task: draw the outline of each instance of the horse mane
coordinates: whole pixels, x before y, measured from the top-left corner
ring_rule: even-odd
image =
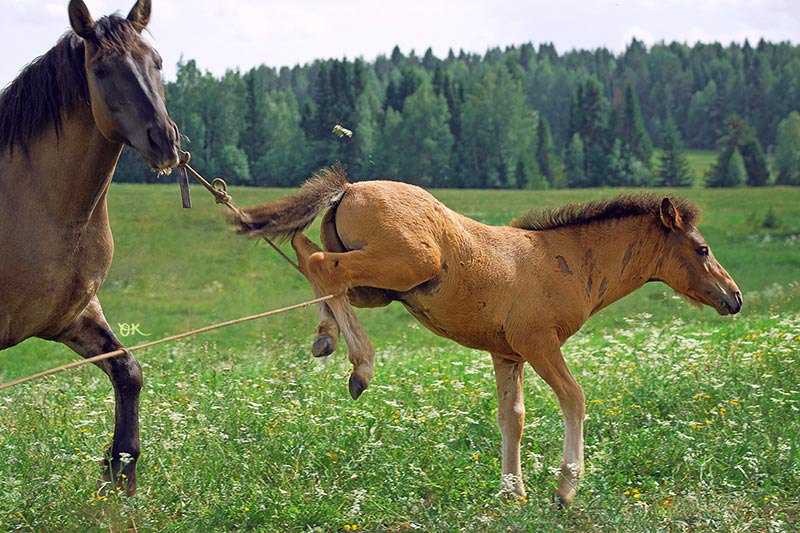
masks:
[[[53,48],[26,66],[20,73],[0,94],[0,154],[7,149],[11,152],[18,147],[28,156],[31,141],[52,126],[60,134],[63,117],[82,104],[89,105],[89,95],[84,66],[84,41],[70,30],[61,37]],[[136,45],[137,30],[131,22],[117,15],[110,15],[96,21],[93,43],[105,53],[119,53]]]
[[[613,198],[582,203],[570,203],[558,208],[534,209],[513,220],[509,225],[522,229],[540,231],[575,226],[585,225],[597,222],[634,216],[648,215],[659,216],[663,195],[650,193],[646,194],[624,194]],[[685,223],[692,224],[698,223],[702,212],[697,205],[681,197],[669,196]]]

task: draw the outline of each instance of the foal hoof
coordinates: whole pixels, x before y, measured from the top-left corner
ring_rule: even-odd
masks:
[[[565,510],[568,506],[570,502],[561,496],[557,491],[553,493],[553,503],[554,507],[557,511],[561,511]]]
[[[324,335],[318,337],[314,342],[312,348],[312,355],[317,358],[331,355],[334,352],[335,348],[334,340],[330,336]]]
[[[349,380],[349,392],[351,396],[354,400],[359,398],[359,397],[367,387],[367,386],[363,379],[354,373],[352,373]]]

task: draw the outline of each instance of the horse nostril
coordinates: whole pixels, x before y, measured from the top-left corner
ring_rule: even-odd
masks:
[[[148,140],[150,144],[150,147],[156,150],[160,148],[158,143],[156,141],[153,136],[153,130],[152,128],[148,128],[147,133]]]

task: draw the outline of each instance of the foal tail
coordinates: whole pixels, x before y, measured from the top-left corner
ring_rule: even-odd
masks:
[[[333,166],[315,172],[302,186],[298,192],[266,204],[242,209],[238,213],[229,215],[228,221],[237,227],[237,233],[252,236],[264,236],[272,238],[287,238],[307,228],[321,211],[339,202],[349,185],[343,166],[337,162]]]

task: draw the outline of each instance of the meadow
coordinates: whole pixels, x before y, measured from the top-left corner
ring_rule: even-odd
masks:
[[[397,302],[384,309],[357,311],[377,349],[374,383],[357,402],[346,393],[349,368],[344,347],[326,361],[309,356],[317,314],[310,308],[139,353],[145,374],[141,413],[143,454],[139,462],[139,491],[134,498],[96,492],[100,458],[112,431],[113,397],[107,378],[93,366],[0,392],[0,531],[212,531],[235,530],[292,531],[791,531],[800,527],[800,224],[800,189],[772,188],[760,190],[679,190],[704,208],[703,232],[716,255],[738,283],[744,295],[745,309],[735,317],[718,317],[713,310],[688,307],[665,285],[651,284],[593,317],[563,348],[572,370],[587,395],[586,474],[573,507],[557,512],[551,504],[564,430],[554,394],[529,369],[526,375],[526,426],[523,441],[523,471],[529,497],[524,502],[499,499],[500,447],[491,359],[487,354],[464,348],[422,329]],[[109,322],[129,346],[195,327],[311,299],[306,281],[264,244],[234,236],[223,222],[222,211],[202,189],[193,188],[194,210],[181,210],[177,186],[112,185],[109,208],[116,245],[114,264],[100,295]],[[486,223],[503,224],[526,209],[610,196],[618,190],[514,191],[432,191],[450,207]],[[0,354],[0,383],[75,359],[66,347],[32,339]],[[233,188],[234,202],[244,205],[275,199],[287,190]],[[769,209],[777,219],[777,227],[763,227]]]

